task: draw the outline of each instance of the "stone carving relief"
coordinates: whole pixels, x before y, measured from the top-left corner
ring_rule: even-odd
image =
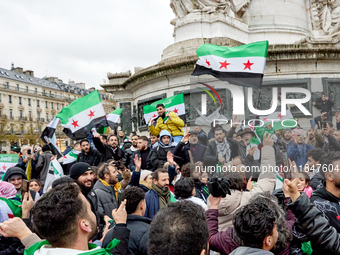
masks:
[[[210,14],[210,13],[219,12],[223,13],[230,17],[235,18],[242,18],[246,10],[250,3],[250,0],[171,0],[170,5],[177,18],[182,18],[190,13],[195,12],[204,12]]]
[[[329,41],[337,37],[340,33],[340,0],[311,0],[311,13],[313,33],[312,39],[317,40],[322,40]]]

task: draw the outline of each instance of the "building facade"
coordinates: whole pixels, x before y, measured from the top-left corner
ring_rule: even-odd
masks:
[[[36,144],[41,133],[49,122],[65,107],[69,105],[72,101],[88,94],[95,89],[88,90],[83,83],[78,86],[75,84],[66,84],[56,77],[40,78],[34,77],[34,72],[30,70],[25,71],[21,68],[12,66],[11,71],[0,67],[0,119],[1,123],[0,132],[1,151],[9,153],[11,145],[15,143],[19,146],[26,144]],[[59,125],[56,131],[59,146],[63,149],[73,143],[70,139],[66,137],[62,130],[62,126]],[[101,97],[106,108],[111,108],[108,96],[104,93],[100,93]]]

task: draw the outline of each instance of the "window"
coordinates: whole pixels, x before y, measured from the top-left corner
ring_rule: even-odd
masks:
[[[8,101],[11,105],[12,101],[12,96],[10,94],[8,97]]]
[[[49,91],[49,96],[52,97],[52,93],[53,92]]]
[[[30,92],[29,91],[29,89],[27,85],[26,87],[26,93]]]
[[[52,116],[51,120],[52,120],[56,117],[55,116],[53,113]]]
[[[1,101],[1,92],[0,94],[0,103]]]
[[[32,99],[28,98],[28,106],[31,106],[31,100]]]
[[[53,107],[53,102],[51,102],[51,109],[55,109]]]
[[[21,97],[17,98],[19,99],[19,105],[22,105],[22,98]]]
[[[16,90],[19,91],[19,84],[16,85]]]
[[[55,92],[55,98],[57,98],[57,92]]]
[[[61,92],[60,95],[60,99],[64,98],[63,97]]]
[[[35,88],[35,93],[37,96],[37,88]]]
[[[48,108],[48,103],[49,102],[45,101],[45,108]]]
[[[59,110],[59,103],[57,103],[57,110]],[[0,95],[0,103],[1,101],[1,93]]]
[[[9,82],[6,82],[5,87],[7,89],[9,89]]]
[[[40,121],[40,112],[37,112],[37,120]]]
[[[64,108],[64,104],[62,104],[62,108]]]
[[[9,109],[9,115],[10,119],[13,119],[13,109]]]
[[[24,133],[24,126],[25,125],[21,124],[21,133]]]
[[[46,113],[46,121],[49,122],[49,115],[50,114]]]
[[[68,99],[70,100],[70,95],[68,95]]]
[[[37,100],[37,107],[40,107],[40,102],[41,101]]]
[[[33,112],[29,111],[29,119],[31,122],[32,118],[32,113]]]
[[[21,109],[19,112],[19,119],[22,120],[23,116],[23,111]]]
[[[76,98],[76,96],[74,96],[74,101]]]
[[[43,94],[45,97],[46,93],[46,90],[43,90]]]

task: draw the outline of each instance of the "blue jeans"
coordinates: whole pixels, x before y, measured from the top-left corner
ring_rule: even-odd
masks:
[[[173,138],[174,142],[179,143],[180,143],[181,139],[182,141],[183,136],[174,136]]]

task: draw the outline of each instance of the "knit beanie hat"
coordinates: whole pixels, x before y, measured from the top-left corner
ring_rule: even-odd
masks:
[[[145,178],[149,175],[153,173],[152,171],[146,170],[141,170],[140,177],[140,181],[145,180]]]
[[[93,170],[89,164],[82,162],[76,162],[71,168],[69,174],[70,178],[76,180],[83,174],[87,171]]]

